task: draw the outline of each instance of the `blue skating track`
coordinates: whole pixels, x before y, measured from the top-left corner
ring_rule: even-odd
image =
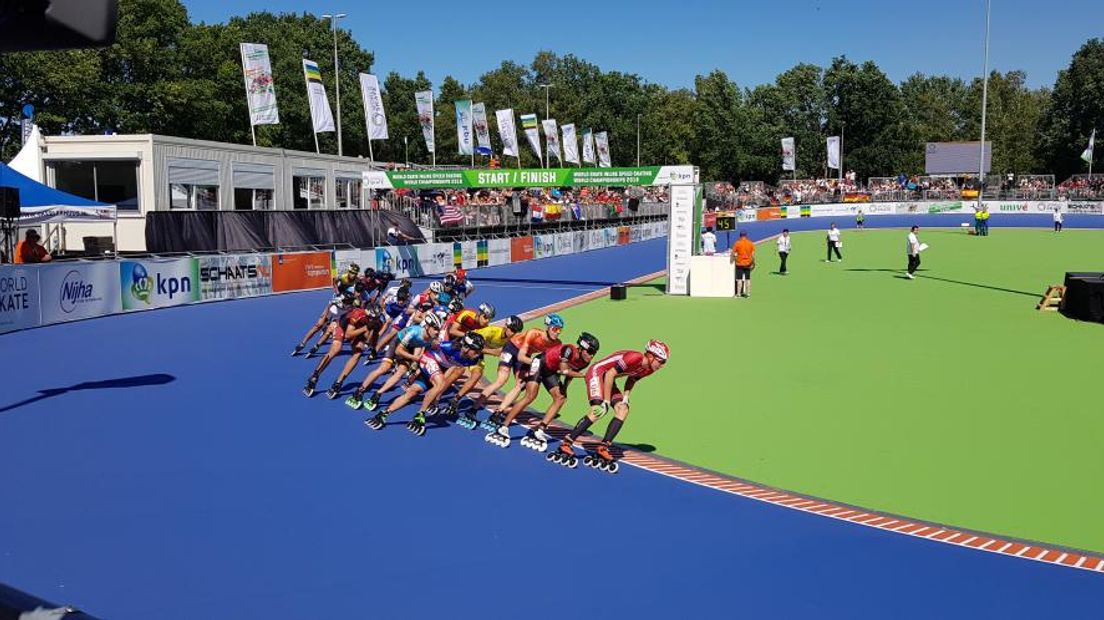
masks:
[[[1104,576],[911,538],[756,502],[629,467],[615,477],[586,468],[566,470],[517,445],[505,450],[489,447],[479,434],[452,427],[433,428],[420,440],[402,427],[410,411],[384,432],[371,432],[341,403],[298,393],[313,364],[287,355],[327,298],[323,291],[140,313],[32,330],[0,337],[4,357],[0,425],[0,582],[59,603],[74,603],[97,617],[117,619],[549,617],[749,618],[754,617],[1090,617],[1104,595]],[[665,241],[660,241],[474,272],[478,299],[496,302],[500,316],[534,308],[663,268]],[[577,394],[564,415],[573,422],[580,410]],[[330,367],[319,386],[327,386],[338,369]]]

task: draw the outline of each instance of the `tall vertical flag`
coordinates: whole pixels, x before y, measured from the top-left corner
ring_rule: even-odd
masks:
[[[782,151],[782,171],[795,171],[796,167],[796,159],[795,142],[793,137],[789,137],[781,139]]]
[[[595,134],[595,139],[598,157],[598,163],[599,167],[611,167],[611,162],[608,139],[608,133],[604,131]]]
[[[471,108],[473,125],[477,144],[474,151],[479,154],[488,156],[492,154],[488,121],[484,103],[474,103]]]
[[[435,137],[434,126],[433,95],[432,90],[415,92],[415,95],[418,119],[422,129],[428,152],[435,154]]]
[[[1089,140],[1088,145],[1081,155],[1082,159],[1091,165],[1093,159],[1093,155],[1095,144],[1095,135],[1096,131],[1094,127]]]
[[[306,59],[302,60],[307,89],[314,133],[335,131],[334,121],[319,68],[316,62]]]
[[[362,98],[366,121],[368,140],[385,140],[389,137],[386,117],[377,76],[371,74],[359,73],[362,92]]]
[[[244,78],[251,125],[279,124],[279,118],[270,60],[267,46],[263,44],[240,43]]]
[[[840,168],[840,136],[831,136],[827,138],[827,164],[828,168],[836,169]]]
[[[496,110],[496,117],[500,138],[503,143],[503,155],[518,157],[519,155],[513,109]]]
[[[574,124],[566,124],[562,126],[563,138],[563,145],[564,161],[571,163],[580,164],[578,147],[576,135],[576,129]]]
[[[543,162],[540,144],[540,137],[538,127],[538,122],[536,114],[524,114],[520,117],[524,132],[531,147],[537,156],[539,161]]]
[[[594,137],[591,129],[588,128],[583,131],[583,162],[593,164],[596,162],[595,155]]]
[[[472,100],[459,100],[454,102],[455,108],[457,133],[458,139],[458,153],[462,155],[474,155],[474,150],[473,129]]]
[[[542,126],[545,133],[546,141],[546,152],[547,160],[550,166],[553,157],[562,164],[557,123],[555,119],[546,119],[542,121]]]

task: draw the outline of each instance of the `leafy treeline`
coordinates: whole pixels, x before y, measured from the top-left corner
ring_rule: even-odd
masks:
[[[863,177],[922,172],[926,141],[977,140],[980,125],[981,81],[917,74],[896,85],[872,62],[856,63],[845,57],[834,58],[826,68],[802,63],[779,75],[774,82],[752,88],[741,86],[719,70],[695,77],[694,89],[670,89],[630,74],[604,70],[574,56],[540,52],[528,66],[506,61],[469,86],[449,77],[434,85],[420,72],[412,77],[389,72],[382,77],[391,139],[372,143],[377,160],[404,161],[404,136],[413,162],[429,162],[415,112],[414,91],[433,88],[437,96],[437,162],[463,164],[468,158],[457,154],[452,101],[466,97],[487,103],[494,149],[501,150],[492,111],[507,107],[544,116],[545,97],[538,84],[551,83],[551,116],[563,123],[609,131],[614,165],[635,164],[637,117],[642,127],[641,159],[645,163],[694,163],[702,168],[704,178],[776,181],[780,172],[780,138],[796,137],[798,177],[824,176],[825,137],[844,132],[845,167]],[[18,147],[18,115],[24,103],[35,104],[38,124],[48,133],[152,133],[242,143],[250,141],[238,43],[267,43],[272,57],[281,125],[257,127],[258,144],[303,150],[314,150],[300,58],[306,55],[320,64],[331,101],[335,96],[330,23],[312,15],[255,13],[220,24],[193,24],[179,0],[121,0],[119,42],[109,49],[0,55],[0,154],[10,158]],[[1078,158],[1094,125],[1104,130],[1104,41],[1092,38],[1075,55],[1052,89],[1028,89],[1023,72],[991,73],[987,135],[994,143],[994,172],[1055,173],[1060,179],[1085,168]],[[344,31],[338,31],[345,154],[368,156],[357,73],[373,69],[373,56]],[[324,152],[337,152],[334,134],[319,136]],[[537,164],[521,136],[523,166]]]

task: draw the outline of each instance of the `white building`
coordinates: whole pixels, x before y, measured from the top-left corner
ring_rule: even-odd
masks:
[[[366,159],[145,134],[139,135],[71,136],[45,137],[40,145],[45,184],[82,197],[118,205],[118,246],[121,251],[145,251],[145,216],[151,211],[188,210],[359,209],[367,205],[361,174],[372,167]],[[83,249],[83,236],[112,236],[111,223],[72,223],[63,225],[62,247],[72,250]]]

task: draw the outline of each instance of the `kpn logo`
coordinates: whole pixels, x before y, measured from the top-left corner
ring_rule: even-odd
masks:
[[[133,297],[147,304],[151,303],[150,299],[153,288],[153,280],[149,275],[144,265],[140,263],[133,263],[130,291]]]

